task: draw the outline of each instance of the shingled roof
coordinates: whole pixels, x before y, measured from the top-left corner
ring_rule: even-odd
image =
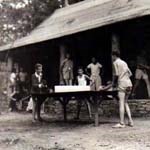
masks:
[[[42,23],[27,36],[17,40],[14,42],[10,44],[0,47],[0,51],[11,49],[19,47],[36,43],[61,37],[80,32],[103,26],[122,21],[139,17],[147,15],[150,15],[150,0],[87,0],[68,6],[64,8],[58,9],[47,19]]]

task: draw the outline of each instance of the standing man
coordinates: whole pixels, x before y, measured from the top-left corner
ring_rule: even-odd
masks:
[[[102,82],[100,75],[101,70],[102,66],[99,62],[98,63],[95,57],[94,57],[90,60],[92,61],[87,67],[87,69],[90,69],[91,73],[91,79],[93,83],[91,87],[91,90],[96,91],[98,91],[100,86],[101,86]]]
[[[35,72],[32,76],[31,83],[32,84],[31,89],[31,93],[41,93],[44,91],[42,90],[46,88],[46,86],[43,81],[44,81],[43,78],[42,71],[43,69],[42,64],[37,63],[35,66]],[[38,121],[42,121],[42,119],[40,115],[41,110],[41,106],[44,101],[46,97],[40,96],[36,97],[32,97],[33,101],[33,121],[37,120],[36,119],[36,114],[37,116]]]
[[[125,127],[125,123],[124,118],[125,110],[127,113],[127,115],[129,120],[128,124],[129,126],[133,126],[133,121],[131,116],[131,112],[128,103],[128,98],[131,92],[132,88],[132,84],[130,78],[130,77],[132,74],[126,62],[120,59],[120,53],[118,51],[114,51],[112,52],[113,68],[113,87],[118,89],[119,104],[119,108],[120,122],[114,126],[112,127],[117,128],[121,128]]]
[[[140,55],[138,56],[137,57],[137,61],[136,59],[137,63],[137,67],[135,73],[135,82],[132,93],[132,97],[134,98],[136,89],[139,85],[141,79],[143,79],[145,81],[147,89],[148,97],[149,99],[150,97],[150,84],[148,75],[147,71],[150,70],[150,67],[149,67],[147,62],[145,58],[146,58],[146,54],[145,51],[142,51]]]
[[[70,54],[66,54],[66,57],[62,63],[60,69],[61,74],[64,81],[65,85],[72,85],[73,77],[73,61],[71,59]]]

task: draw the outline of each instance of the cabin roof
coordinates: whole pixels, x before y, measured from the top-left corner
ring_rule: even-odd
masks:
[[[2,51],[24,46],[44,41],[62,37],[84,31],[100,27],[114,23],[139,17],[145,16],[150,14],[150,1],[148,0],[86,0],[66,7],[55,10],[55,12],[49,17],[44,21],[28,35],[9,44],[0,47],[0,51]]]

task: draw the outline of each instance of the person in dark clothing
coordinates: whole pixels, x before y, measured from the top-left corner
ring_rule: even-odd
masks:
[[[145,84],[146,84],[147,90],[148,98],[150,98],[150,83],[149,79],[148,72],[150,69],[149,65],[146,59],[146,54],[144,50],[139,54],[141,55],[137,56],[137,67],[135,73],[135,81],[132,92],[132,98],[135,98],[136,92],[137,87],[140,86],[140,80],[144,80]]]
[[[47,87],[45,80],[43,80],[42,69],[42,67],[43,69],[42,64],[37,63],[35,66],[35,72],[32,76],[31,83],[31,93],[41,93],[46,91]],[[36,116],[37,116],[37,120],[39,121],[42,121],[42,119],[40,115],[41,107],[41,106],[45,99],[46,98],[42,96],[40,97],[33,97],[32,95],[33,103],[33,121],[35,121],[36,120]]]

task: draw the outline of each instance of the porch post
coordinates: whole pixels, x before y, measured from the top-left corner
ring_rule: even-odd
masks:
[[[119,36],[116,34],[112,34],[112,51],[120,51],[120,43]]]
[[[60,84],[63,84],[63,81],[62,76],[60,72],[60,69],[62,62],[65,58],[66,53],[66,49],[64,45],[62,43],[59,47],[60,58],[59,71],[59,77],[60,81],[59,79]]]
[[[120,43],[119,36],[118,35],[113,33],[111,39],[112,43],[111,44],[112,47],[111,52],[115,51],[119,51],[120,53]],[[112,63],[112,82],[114,80],[113,77],[113,76],[115,73],[115,71],[113,66],[113,62],[111,59]]]
[[[10,91],[9,84],[10,86],[9,81],[9,77],[13,67],[13,58],[10,56],[9,55],[6,61],[7,65],[6,77],[6,81],[5,85],[6,83],[7,93],[7,102],[9,102],[9,97]]]
[[[69,0],[64,0],[64,5],[65,7],[69,5]]]
[[[12,57],[9,56],[7,60],[7,71],[10,72],[11,72],[13,64],[13,60]]]

